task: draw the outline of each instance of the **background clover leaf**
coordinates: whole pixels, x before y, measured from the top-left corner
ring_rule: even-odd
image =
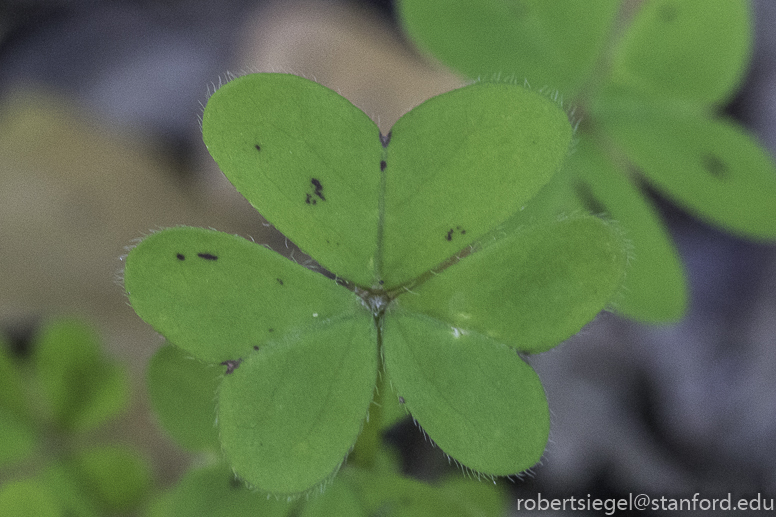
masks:
[[[376,126],[360,110],[327,88],[302,78],[284,74],[254,74],[237,78],[217,90],[208,102],[203,117],[203,137],[209,151],[227,177],[264,217],[330,271],[364,288],[392,288],[408,282],[463,249],[523,207],[561,166],[572,134],[565,112],[545,97],[515,85],[502,83],[479,83],[434,97],[402,116],[388,135],[381,136]]]
[[[611,81],[648,97],[686,100],[699,105],[711,105],[725,101],[738,86],[750,57],[752,44],[750,20],[751,16],[749,1],[743,0],[662,0],[642,3],[639,7],[616,49],[612,62]]]
[[[504,2],[495,0],[400,0],[396,6],[404,29],[420,48],[469,77],[489,77],[494,74],[517,77],[521,81],[525,78],[532,86],[556,88],[568,96],[580,89],[595,65],[600,51],[605,45],[608,31],[617,14],[621,0],[568,0],[561,2],[530,0]]]
[[[644,188],[645,183],[690,212],[737,235],[760,240],[776,238],[775,214],[776,168],[764,150],[737,125],[715,117],[718,106],[729,99],[742,80],[752,49],[751,5],[745,0],[660,0],[636,3],[611,0],[560,3],[523,0],[508,3],[485,0],[455,2],[400,0],[397,7],[404,30],[420,48],[468,77],[510,76],[556,92],[577,109],[581,122],[578,137],[579,157],[573,154],[544,196],[544,216],[570,212],[579,207],[617,219],[632,242],[634,258],[619,311],[628,317],[647,322],[665,322],[679,319],[686,309],[688,296],[683,264]]]

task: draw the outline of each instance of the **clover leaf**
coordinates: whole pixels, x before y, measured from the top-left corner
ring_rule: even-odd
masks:
[[[510,475],[530,467],[540,459],[548,438],[549,412],[539,377],[518,354],[545,351],[576,332],[606,306],[622,280],[627,256],[620,233],[601,218],[579,216],[527,227],[509,223],[551,178],[565,157],[572,133],[565,113],[547,97],[508,83],[479,83],[432,98],[403,116],[386,136],[365,114],[337,94],[313,82],[287,74],[255,74],[236,78],[213,93],[203,113],[203,137],[209,151],[234,186],[270,221],[332,274],[328,276],[304,267],[255,242],[210,230],[186,227],[169,228],[144,238],[126,257],[125,286],[134,310],[171,342],[199,360],[225,367],[218,393],[217,419],[222,447],[234,470],[249,483],[268,492],[294,494],[327,482],[352,449],[370,409],[379,376],[386,376],[396,398],[445,452],[468,467],[490,475]]]
[[[686,310],[688,295],[682,261],[644,186],[648,186],[697,217],[737,235],[758,240],[776,240],[776,168],[771,157],[743,128],[718,116],[718,108],[730,99],[744,77],[752,46],[752,8],[748,0],[656,0],[642,3],[617,0],[569,0],[565,2],[469,0],[398,0],[397,11],[403,28],[417,46],[467,77],[512,76],[538,87],[554,90],[575,108],[579,120],[578,147],[549,189],[542,207],[554,205],[563,213],[578,207],[605,214],[619,222],[633,245],[634,260],[623,289],[625,293],[617,311],[636,320],[655,323],[679,320]]]

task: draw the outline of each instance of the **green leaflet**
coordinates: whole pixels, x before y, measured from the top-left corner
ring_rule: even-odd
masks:
[[[603,213],[618,223],[631,246],[631,258],[622,288],[623,296],[618,296],[616,308],[618,312],[636,320],[655,323],[679,320],[684,314],[687,304],[687,288],[683,267],[677,252],[655,208],[602,150],[604,145],[596,145],[589,136],[583,135],[564,167],[576,171],[573,183],[575,194],[587,209],[595,213]]]
[[[224,173],[242,195],[265,217],[291,240],[329,269],[357,284],[368,286],[375,282],[377,274],[375,255],[378,243],[378,189],[381,181],[380,164],[383,154],[378,128],[365,114],[336,93],[316,83],[296,76],[283,74],[253,74],[237,78],[218,89],[208,101],[203,116],[203,138],[209,152]]]
[[[549,412],[543,389],[537,375],[512,349],[480,334],[455,328],[444,322],[402,311],[393,312],[386,317],[383,326],[383,344],[386,370],[398,395],[404,399],[405,406],[433,441],[446,453],[467,467],[489,475],[507,475],[530,468],[542,457],[549,431]]]
[[[191,450],[220,450],[216,422],[216,395],[221,379],[223,369],[196,360],[182,349],[168,344],[159,349],[152,358],[148,366],[147,379],[148,390],[153,408],[162,426],[181,446]]]
[[[207,104],[203,118],[203,137],[212,156],[235,186],[264,216],[306,252],[335,274],[360,286],[389,289],[405,283],[455,254],[521,208],[558,171],[572,134],[565,113],[546,98],[515,85],[499,83],[480,83],[429,99],[400,119],[389,135],[381,139],[377,127],[360,110],[326,88],[302,78],[281,74],[256,74],[237,78],[216,91]]]
[[[327,516],[350,517],[368,517],[370,514],[365,511],[348,484],[339,480],[328,487],[325,493],[309,499],[300,513],[300,517],[323,517]]]
[[[218,415],[221,439],[227,458],[238,473],[248,481],[264,490],[279,493],[298,493],[325,482],[344,460],[355,441],[371,401],[376,380],[378,355],[375,330],[371,314],[364,312],[357,317],[338,320],[265,347],[245,358],[233,372],[225,376],[220,388]]]
[[[497,241],[429,279],[413,291],[414,295],[403,296],[395,302],[404,310],[416,311],[445,322],[453,327],[478,333],[527,353],[539,353],[551,348],[576,333],[607,305],[623,280],[627,258],[623,240],[603,221],[593,217],[584,217],[527,227]]]
[[[743,0],[653,0],[641,3],[635,17],[616,50],[612,64],[612,81],[648,97],[683,99],[702,105],[719,103],[726,100],[742,80],[751,52],[752,39],[749,1]]]
[[[0,468],[2,468],[18,463],[32,455],[35,450],[38,440],[36,434],[31,428],[30,423],[21,419],[15,414],[0,408]]]
[[[0,514],[21,517],[64,517],[66,513],[57,500],[56,496],[48,486],[35,479],[16,480],[0,485]]]
[[[357,496],[363,507],[361,515],[365,516],[382,515],[401,517],[496,517],[505,515],[507,503],[505,493],[493,484],[483,480],[452,477],[432,485],[394,473],[374,473],[348,469],[341,476]],[[333,513],[317,513],[323,517]]]
[[[279,517],[285,517],[294,507],[285,501],[266,497],[244,487],[240,481],[235,479],[234,473],[227,465],[217,464],[210,466],[189,470],[180,482],[171,490],[155,501],[148,513],[149,517]]]
[[[571,129],[565,113],[547,99],[515,85],[499,83],[482,83],[456,90],[430,100],[407,113],[394,125],[387,150],[383,242],[380,248],[386,289],[420,275],[487,234],[497,225],[520,210],[551,178],[561,165],[569,144]]]
[[[34,362],[40,385],[52,416],[57,425],[67,430],[84,431],[95,428],[125,409],[129,398],[129,384],[126,370],[108,361],[101,356],[98,337],[92,328],[76,320],[60,319],[44,327],[34,344]]]
[[[116,512],[132,510],[137,507],[150,486],[151,476],[149,467],[138,455],[135,451],[126,447],[112,446],[103,446],[78,452],[68,466],[75,475],[84,493],[88,494],[98,503],[103,515]]]
[[[0,337],[0,468],[20,461],[29,456],[35,449],[37,437],[33,431],[23,384],[22,377],[19,372],[19,366],[7,351],[9,347],[1,335]]]
[[[10,346],[0,334],[0,410],[6,410],[22,417],[27,417],[28,415],[22,377],[19,372],[20,369],[9,352]]]
[[[354,314],[360,307],[360,299],[320,274],[293,263],[284,257],[262,246],[238,237],[200,228],[178,227],[150,235],[134,248],[126,259],[125,288],[135,311],[170,341],[202,361],[213,363],[239,360],[270,339],[316,324],[329,318]]]
[[[599,114],[601,125],[613,141],[625,151],[629,158],[655,187],[691,212],[720,226],[733,233],[756,239],[776,239],[776,167],[771,157],[747,134],[735,124],[719,119],[712,119],[702,114],[645,105],[638,119],[625,117],[616,112],[603,111]]]
[[[590,74],[600,53],[620,4],[619,0],[565,0],[561,2],[550,2],[543,0],[402,0],[397,3],[399,16],[404,29],[421,47],[449,66],[469,77],[489,77],[495,75],[525,79],[532,85],[557,90],[567,99],[576,93]]]

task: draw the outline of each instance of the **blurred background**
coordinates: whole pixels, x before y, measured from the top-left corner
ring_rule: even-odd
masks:
[[[137,400],[132,412],[111,430],[149,455],[160,483],[171,484],[185,466],[187,457],[159,432],[145,400],[143,378],[146,362],[163,341],[129,308],[121,286],[122,257],[135,240],[158,228],[180,224],[203,226],[251,237],[280,249],[284,242],[224,179],[202,145],[199,118],[208,96],[230,73],[284,71],[311,78],[341,93],[373,118],[385,134],[400,115],[429,97],[463,84],[463,79],[418,55],[397,27],[391,0],[210,0],[82,0],[4,0],[0,5],[0,329],[22,350],[31,330],[53,315],[78,315],[97,326],[108,345],[108,353],[131,366]],[[776,245],[739,240],[701,223],[662,200],[660,206],[686,264],[692,298],[688,314],[678,325],[648,327],[605,313],[568,343],[530,359],[545,384],[553,416],[551,439],[542,464],[509,486],[514,495],[615,497],[634,493],[723,496],[728,493],[776,496]],[[754,0],[755,54],[744,87],[725,110],[776,151],[776,1]],[[447,468],[447,460],[410,425],[392,431],[390,440],[407,445],[405,461],[408,471],[428,480]]]

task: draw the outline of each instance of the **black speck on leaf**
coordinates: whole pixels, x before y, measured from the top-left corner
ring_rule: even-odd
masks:
[[[452,228],[447,232],[446,236],[446,240],[448,241],[451,241],[454,230]]]
[[[277,281],[281,286],[285,284],[284,283],[282,279],[278,278],[276,278]]]
[[[261,148],[259,144],[256,144],[255,147],[257,151],[261,151]]]
[[[380,165],[380,170],[383,171],[385,170],[387,165],[385,160],[381,160]]]
[[[383,148],[387,148],[390,142],[392,133],[391,131],[386,135],[382,135],[384,134],[380,133],[379,137]]]
[[[218,259],[218,257],[212,254],[208,253],[198,253],[197,256],[202,259],[207,260],[214,261]]]
[[[327,200],[326,199],[323,194],[323,186],[321,182],[317,179],[315,178],[311,178],[311,184],[313,185],[314,189],[314,195],[321,199],[323,201]]]
[[[178,253],[177,255],[177,259],[182,261],[185,260],[185,255]]]
[[[256,352],[257,351],[259,350],[259,346],[255,345],[254,344],[253,348]]]
[[[228,375],[233,373],[235,369],[239,367],[240,363],[242,362],[242,358],[241,358],[237,360],[228,360],[221,363],[219,364],[223,365],[227,367],[227,372],[226,370],[225,375]]]

